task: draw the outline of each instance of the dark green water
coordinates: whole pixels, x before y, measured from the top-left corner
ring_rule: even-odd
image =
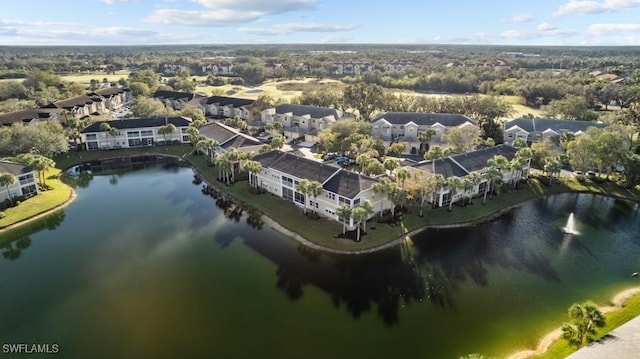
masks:
[[[257,223],[252,216],[221,210],[214,199],[203,195],[190,169],[154,167],[118,175],[96,175],[86,188],[77,188],[78,199],[63,212],[25,228],[0,235],[3,255],[0,261],[0,343],[59,343],[60,355],[28,355],[24,357],[101,358],[455,358],[468,353],[503,356],[520,347],[533,347],[539,337],[562,322],[569,304],[590,299],[603,304],[622,289],[640,284],[629,275],[640,269],[640,213],[636,206],[604,197],[570,194],[529,202],[496,221],[470,229],[427,231],[403,247],[367,256],[350,257],[326,255],[311,251]],[[570,213],[574,211],[580,236],[563,235],[561,231]],[[21,357],[0,353],[0,357]]]

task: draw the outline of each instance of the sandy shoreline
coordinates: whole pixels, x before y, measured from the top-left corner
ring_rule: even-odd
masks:
[[[562,332],[560,328],[557,328],[543,337],[540,341],[536,349],[532,350],[525,350],[513,353],[506,358],[510,359],[526,359],[536,355],[544,354],[555,341],[561,338]],[[614,310],[622,308],[629,299],[637,295],[640,295],[640,287],[633,287],[635,288],[630,288],[619,293],[614,296],[609,306],[600,307],[600,310],[604,313],[610,312]]]

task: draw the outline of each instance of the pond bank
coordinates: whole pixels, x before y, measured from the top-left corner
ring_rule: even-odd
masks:
[[[530,350],[523,350],[515,353],[508,356],[508,359],[527,359],[532,357],[532,356],[544,354],[556,341],[561,340],[562,334],[561,328],[557,328],[549,333],[542,337],[536,349]],[[604,314],[623,308],[626,302],[634,296],[640,295],[640,287],[633,287],[635,288],[630,288],[616,294],[611,301],[611,305],[598,308]]]

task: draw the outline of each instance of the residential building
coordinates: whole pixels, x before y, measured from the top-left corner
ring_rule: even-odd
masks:
[[[262,166],[262,171],[256,175],[252,182],[264,190],[293,203],[301,207],[305,207],[327,218],[341,222],[343,220],[337,216],[337,209],[343,204],[353,208],[357,207],[366,200],[371,201],[374,211],[387,210],[394,204],[385,196],[375,193],[373,189],[376,179],[343,169],[330,164],[322,163],[289,153],[277,150],[255,155],[254,160],[260,162]],[[304,180],[321,182],[323,191],[319,196],[306,199],[304,194],[297,190],[299,182]],[[357,224],[350,218],[345,224],[349,230],[354,230]]]
[[[131,90],[127,88],[111,87],[97,90],[90,93],[89,92],[89,96],[97,96],[102,98],[104,102],[106,109],[111,110],[117,109],[128,103],[132,102],[134,99]]]
[[[278,122],[282,123],[282,130],[285,136],[289,139],[294,139],[304,137],[304,141],[313,143],[317,141],[317,136],[320,131],[331,126],[335,122],[343,118],[345,114],[338,109],[305,105],[289,104],[283,104],[272,108],[261,111],[261,119],[263,124]]]
[[[218,154],[223,154],[232,148],[234,148],[242,152],[254,154],[258,153],[263,144],[256,138],[240,132],[236,129],[216,121],[214,121],[199,128],[199,134],[207,139],[212,139],[216,141],[218,145],[213,151]],[[211,155],[208,151],[204,154]]]
[[[412,179],[416,174],[418,179],[422,176],[433,176],[440,174],[446,179],[453,176],[463,178],[472,173],[476,173],[481,174],[488,167],[487,161],[498,155],[504,156],[509,161],[516,157],[517,148],[506,144],[502,144],[497,146],[485,148],[465,153],[453,155],[440,159],[429,161],[424,161],[410,167],[406,167],[412,174]],[[466,191],[459,189],[455,192],[451,191],[449,187],[445,186],[438,188],[434,193],[430,201],[435,207],[446,206],[452,201],[457,201],[465,197],[473,197],[483,195],[489,183],[486,179],[482,179],[482,181]],[[502,181],[505,183],[510,183],[528,178],[530,167],[530,158],[524,160],[524,166],[520,169],[512,169],[508,168],[500,169],[502,174]]]
[[[232,75],[233,73],[232,68],[233,70],[233,64],[229,63],[214,63],[210,64],[201,66],[201,70],[203,74],[210,74],[214,75],[225,76]]]
[[[173,143],[189,143],[189,137],[187,133],[187,129],[191,122],[191,119],[186,117],[170,117],[166,118],[146,118],[124,119],[105,122],[118,131],[113,135],[106,131],[100,129],[102,122],[96,122],[87,127],[81,132],[82,142],[86,144],[87,150],[96,150],[148,146],[152,146],[156,144]],[[173,133],[164,135],[157,132],[158,130],[169,123],[174,125],[176,129]]]
[[[4,186],[0,187],[0,201],[3,201],[7,199],[12,199],[17,197],[26,196],[37,195],[39,192],[36,181],[37,175],[35,171],[31,167],[21,164],[8,161],[0,160],[0,173],[10,173],[16,177],[16,181],[7,187]]]
[[[529,144],[546,140],[558,141],[560,136],[564,133],[570,133],[577,137],[584,133],[590,127],[604,128],[607,125],[588,121],[565,120],[538,118],[519,118],[504,122],[504,131],[503,129],[504,142],[510,144],[518,139],[522,139]]]
[[[354,62],[350,61],[348,62],[338,62],[334,63],[335,70],[335,74],[342,75],[352,75],[373,71],[373,66],[366,62]]]
[[[163,64],[161,68],[161,72],[164,74],[168,75],[172,75],[176,74],[180,72],[185,72],[190,73],[190,68],[188,65],[184,64]]]
[[[24,124],[32,124],[36,123],[40,121],[58,121],[59,117],[60,110],[56,108],[43,108],[45,109],[22,110],[10,112],[4,114],[0,114],[0,124],[4,126],[9,126],[16,122],[20,122]]]
[[[108,112],[105,102],[101,96],[93,95],[82,95],[63,100],[57,101],[42,108],[45,109],[55,108],[60,109],[61,115],[63,111],[76,117],[77,118],[81,118],[89,116],[93,114],[103,114]]]
[[[413,62],[409,61],[399,61],[395,62],[385,63],[383,66],[386,72],[387,71],[398,71],[403,70],[410,67],[414,65]]]
[[[220,96],[211,96],[200,100],[200,106],[206,116],[210,116],[214,118],[225,118],[238,117],[250,123],[254,122],[256,119],[252,111],[252,106],[255,101],[250,99],[246,99]]]
[[[205,97],[196,94],[183,92],[158,90],[151,97],[160,101],[167,107],[171,108],[175,110],[180,110],[185,108],[188,104],[192,104],[195,106],[199,106],[200,101]]]
[[[381,138],[387,147],[393,142],[404,142],[408,143],[407,152],[412,153],[416,153],[420,150],[426,150],[427,144],[423,144],[418,141],[419,134],[429,129],[433,129],[435,133],[430,142],[431,143],[442,144],[442,135],[452,128],[467,126],[478,126],[476,122],[468,117],[460,114],[434,113],[394,112],[386,112],[375,116],[372,120],[372,136],[376,138]]]

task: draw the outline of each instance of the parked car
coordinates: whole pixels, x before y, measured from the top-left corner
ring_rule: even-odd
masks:
[[[338,154],[334,152],[330,152],[326,154],[321,158],[325,161],[330,161],[336,159],[337,155]]]
[[[335,162],[340,165],[341,165],[348,162],[349,160],[350,159],[344,156],[338,156],[336,157],[335,158]]]

